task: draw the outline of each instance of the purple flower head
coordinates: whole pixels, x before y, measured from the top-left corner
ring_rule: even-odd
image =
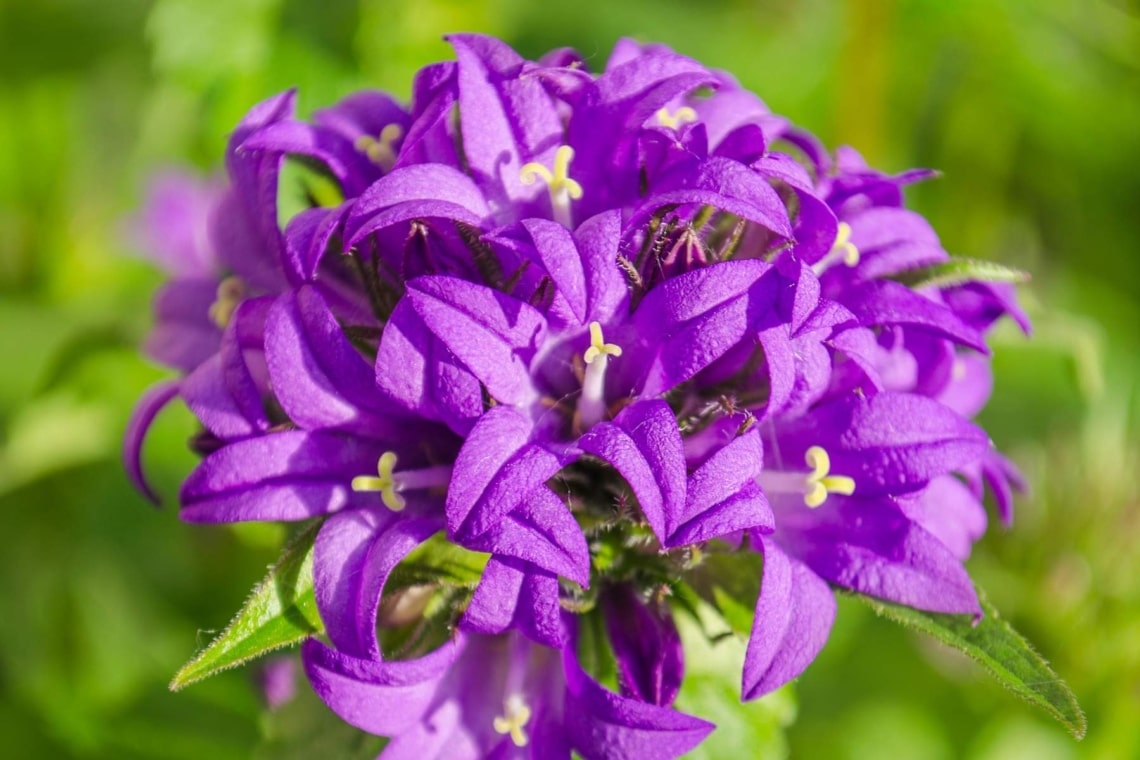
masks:
[[[141,436],[163,403],[180,396],[203,424],[194,444],[204,458],[181,488],[182,518],[195,522],[324,520],[313,548],[313,583],[324,632],[304,645],[305,670],[320,696],[348,723],[392,738],[386,757],[674,757],[697,745],[712,725],[670,709],[683,684],[684,655],[674,616],[689,614],[718,557],[764,558],[741,682],[745,700],[766,694],[802,673],[823,647],[835,617],[834,587],[933,612],[981,615],[980,603],[962,563],[985,528],[984,489],[994,490],[1004,520],[1018,475],[974,422],[992,388],[985,335],[999,316],[1025,321],[1007,287],[977,281],[929,282],[920,273],[952,261],[925,219],[904,207],[903,188],[931,173],[881,174],[847,148],[833,155],[727,76],[660,46],[621,41],[599,74],[565,49],[531,62],[492,37],[454,35],[455,60],[420,70],[407,108],[379,92],[356,93],[305,122],[294,115],[292,92],[264,102],[238,126],[227,153],[228,184],[205,221],[213,257],[199,293],[174,297],[189,329],[169,332],[170,364],[185,374],[144,398],[129,433],[125,454],[138,482]],[[340,190],[339,203],[278,220],[276,198],[281,165],[295,156],[325,172]],[[415,575],[454,554],[479,558],[473,579]],[[159,202],[150,218],[179,231],[194,227]],[[599,651],[614,661],[611,689],[599,684]]]

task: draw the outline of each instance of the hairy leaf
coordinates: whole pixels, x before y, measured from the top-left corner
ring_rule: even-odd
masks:
[[[1022,283],[1030,280],[1030,275],[1024,271],[989,261],[955,257],[949,261],[906,271],[896,275],[894,279],[912,288],[931,287],[951,287],[971,282],[989,282]]]
[[[283,551],[281,556],[262,582],[256,586],[244,605],[225,631],[181,669],[169,686],[175,691],[227,669],[235,667],[270,651],[295,644],[310,636],[324,632],[317,608],[313,587],[313,544],[321,524],[319,520],[300,533]]]
[[[1045,710],[1069,729],[1073,736],[1080,740],[1086,732],[1086,719],[1073,693],[1029,643],[1004,620],[979,590],[979,597],[985,617],[975,626],[971,616],[929,613],[857,595],[881,616],[932,636],[947,645],[967,655],[991,672],[1003,686],[1027,701]]]

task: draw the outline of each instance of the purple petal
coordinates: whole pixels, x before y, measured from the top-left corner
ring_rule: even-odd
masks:
[[[218,353],[191,373],[183,382],[182,395],[189,408],[211,433],[223,440],[233,440],[265,432],[271,426],[265,411],[262,388],[258,383],[258,376],[263,377],[261,346],[267,310],[273,299],[264,297],[245,301],[238,306],[224,332]],[[257,374],[250,363],[257,363]]]
[[[231,136],[227,150],[226,163],[233,189],[231,198],[224,201],[215,219],[219,221],[228,216],[232,225],[220,227],[220,231],[238,232],[244,241],[222,233],[221,238],[230,244],[218,246],[219,253],[230,267],[249,282],[264,290],[271,290],[284,284],[281,275],[283,244],[277,213],[278,176],[283,159],[282,153],[243,150],[242,145],[256,132],[292,118],[295,108],[296,93],[289,91],[257,104],[243,119]],[[243,241],[249,245],[244,250],[238,247]]]
[[[902,284],[887,280],[873,280],[844,290],[840,299],[841,303],[853,312],[862,324],[868,326],[905,326],[926,330],[987,355],[989,351],[983,336],[976,330],[957,317],[951,309],[927,298]]]
[[[390,573],[404,557],[442,527],[442,519],[398,515],[384,508],[347,510],[334,515],[322,526],[315,543],[313,572],[316,600],[328,637],[336,649],[345,654],[375,660],[382,659],[376,633],[378,605],[383,587]]]
[[[340,430],[379,440],[397,440],[406,433],[395,407],[379,391],[374,372],[362,355],[350,344],[324,299],[313,286],[306,285],[277,299],[269,315],[266,326],[266,358],[276,395],[282,407],[294,423],[307,430]]]
[[[287,259],[298,277],[304,281],[311,281],[317,276],[317,272],[322,260],[332,243],[343,231],[343,226],[351,207],[350,203],[333,209],[321,208],[308,209],[299,213],[290,220],[285,232],[285,245]]]
[[[836,614],[835,598],[827,584],[804,565],[784,553],[771,538],[759,537],[764,558],[762,583],[745,657],[742,686],[743,699],[747,701],[758,698],[775,690],[800,675],[817,656],[826,642]]]
[[[304,519],[344,508],[351,496],[350,483],[354,476],[373,472],[381,452],[377,447],[365,445],[357,439],[329,434],[288,431],[234,442],[209,455],[187,478],[181,489],[182,519],[191,522],[283,521]]]
[[[145,340],[143,349],[147,356],[164,365],[185,372],[190,372],[218,350],[221,331],[209,317],[210,308],[217,298],[218,283],[216,279],[196,279],[179,278],[166,283],[155,295],[153,306],[156,324]]]
[[[588,759],[605,758],[611,760],[654,760],[679,757],[694,748],[715,728],[714,724],[668,708],[617,695],[605,689],[585,674],[577,662],[571,647],[563,649],[563,665],[567,683],[566,701],[564,718],[567,732],[575,749]]]
[[[482,389],[478,380],[465,368],[457,364],[454,355],[426,326],[408,299],[403,299],[397,306],[385,327],[378,350],[375,367],[376,384],[381,390],[410,411],[426,419],[444,422],[460,435],[465,435],[483,411]]]
[[[139,400],[133,409],[125,430],[121,455],[131,483],[150,501],[157,506],[160,500],[147,481],[143,470],[141,458],[142,448],[146,434],[160,411],[179,394],[180,383],[176,379],[157,383],[147,390]]]
[[[453,60],[426,65],[416,73],[413,83],[412,123],[403,140],[395,168],[420,164],[444,164],[456,166],[460,163],[456,148],[457,141],[452,129],[453,110],[458,99],[457,66]]]
[[[757,223],[783,237],[792,237],[792,230],[783,201],[762,174],[745,165],[730,159],[715,157],[703,161],[696,167],[686,165],[662,178],[654,189],[654,193],[634,211],[626,226],[633,226],[645,222],[662,206],[689,204],[708,205],[720,210]]]
[[[498,291],[451,277],[428,276],[409,282],[406,298],[424,324],[485,386],[492,397],[506,404],[525,404],[535,399],[536,391],[530,376],[529,365],[545,339],[546,321],[537,310]]]
[[[629,585],[623,585],[607,588],[602,595],[601,602],[607,631],[617,664],[619,685],[623,695],[654,705],[671,706],[679,691],[684,673],[682,643],[671,614],[663,605],[652,601],[648,604],[642,601]]]
[[[785,467],[799,467],[808,448],[815,445],[823,446],[829,455],[832,473],[855,478],[857,497],[916,490],[935,477],[952,472],[983,457],[990,449],[989,439],[985,432],[934,400],[913,394],[885,392],[869,397],[853,393],[820,405],[803,417],[781,424],[777,433],[778,445]]]
[[[762,447],[758,429],[754,428],[718,450],[689,477],[685,507],[672,530],[667,546],[678,546],[706,541],[748,529],[757,529],[766,533],[774,529],[774,517],[767,500],[756,481],[762,467]]]
[[[898,504],[905,515],[937,538],[959,559],[965,561],[970,555],[973,543],[984,534],[987,526],[987,516],[983,505],[967,486],[953,476],[942,476],[933,480],[922,491],[899,498]]]
[[[638,173],[630,169],[635,164],[627,160],[630,148],[627,142],[651,116],[677,96],[703,86],[715,86],[718,82],[713,74],[693,60],[673,53],[659,52],[639,56],[607,70],[582,92],[568,126],[568,143],[576,149],[576,155],[571,173],[584,187],[584,196],[580,204],[586,207],[588,216],[614,204],[613,199],[631,199],[637,196]]]
[[[854,271],[858,279],[874,279],[894,275],[900,272],[946,261],[950,256],[943,250],[935,232],[921,215],[905,209],[888,207],[873,207],[849,219],[851,230],[851,241],[859,251],[859,262]]]
[[[535,161],[549,165],[561,140],[562,124],[553,100],[537,78],[521,76],[525,60],[503,42],[483,35],[462,34],[446,37],[456,51],[458,70],[459,107],[464,155],[470,171],[492,201],[504,210],[513,202],[536,193],[535,189],[524,187],[520,177],[520,169],[526,162]]]
[[[1009,315],[1027,336],[1032,332],[1031,322],[1017,300],[1016,287],[1007,283],[980,283],[976,282],[942,290],[943,299],[956,315],[976,329],[985,330],[1002,316]]]
[[[599,423],[583,436],[578,444],[581,449],[608,462],[624,477],[635,495],[646,519],[660,542],[665,543],[669,529],[679,518],[685,504],[686,494],[686,473],[683,445],[675,416],[666,402],[661,400],[642,400],[629,405],[610,423]]]
[[[563,645],[564,635],[557,576],[521,561],[505,557],[491,557],[461,622],[465,630],[486,634],[497,634],[512,630],[518,630],[533,641],[558,649]]]
[[[138,215],[130,221],[129,233],[135,246],[173,277],[191,279],[212,279],[216,274],[216,260],[207,235],[207,220],[222,194],[222,189],[217,180],[202,178],[183,171],[173,170],[156,174],[147,185],[144,204]]]
[[[545,488],[545,482],[560,470],[564,462],[558,456],[544,447],[531,443],[533,423],[523,412],[508,406],[496,406],[485,413],[471,431],[457,457],[447,498],[448,529],[451,536],[474,537],[487,532],[538,488]]]
[[[435,217],[453,219],[477,227],[491,213],[479,188],[464,174],[452,167],[439,164],[421,164],[398,168],[374,183],[357,199],[347,225],[348,247],[354,247],[368,234],[396,222],[418,217]],[[409,208],[395,216],[383,216],[379,213],[394,207]]]
[[[586,588],[590,584],[590,556],[584,535],[565,502],[544,485],[532,491],[521,504],[487,532],[466,541],[463,545],[473,550],[505,555],[524,561],[554,574],[564,576]]]
[[[347,723],[368,732],[381,735],[396,735],[414,726],[429,707],[439,683],[447,673],[460,648],[459,643],[449,643],[425,657],[410,661],[385,662],[357,658],[335,651],[312,638],[303,644],[302,655],[306,673],[318,696]]]
[[[618,383],[624,386],[633,385],[645,396],[655,396],[690,378],[753,333],[762,316],[773,307],[778,278],[764,275],[775,270],[760,260],[740,260],[720,263],[664,281],[645,296],[634,315],[630,326],[621,335],[630,344],[617,364],[620,376]]]
[[[941,541],[907,517],[895,503],[885,500],[837,497],[829,499],[827,503],[796,522],[795,529],[781,530],[782,542],[787,550],[828,581],[866,594],[920,609],[938,612],[981,615],[981,609],[971,581],[960,561]]]

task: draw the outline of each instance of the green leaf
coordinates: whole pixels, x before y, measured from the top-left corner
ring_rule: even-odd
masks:
[[[445,533],[441,532],[434,535],[411,552],[393,571],[385,586],[386,592],[423,584],[440,584],[473,589],[480,579],[490,555],[465,549],[449,541]]]
[[[763,557],[756,551],[738,551],[730,553],[713,552],[703,557],[687,577],[688,582],[701,598],[716,610],[734,633],[747,638],[750,634],[763,571]]]
[[[896,275],[894,279],[912,288],[929,287],[950,287],[971,282],[992,282],[1021,283],[1029,281],[1030,276],[1028,272],[989,261],[955,257],[949,261],[906,271]]]
[[[718,612],[708,604],[698,600],[696,609],[675,617],[686,655],[686,674],[676,705],[678,710],[716,721],[717,729],[685,757],[700,760],[740,756],[742,748],[747,748],[747,757],[782,758],[790,755],[785,730],[796,720],[797,706],[794,688],[788,685],[756,701],[742,702],[740,696],[740,679],[746,648],[745,640],[719,630]]]
[[[313,587],[313,545],[322,522],[317,521],[298,535],[284,550],[278,561],[252,593],[227,629],[178,672],[170,685],[171,690],[177,690],[227,669],[235,667],[273,650],[295,644],[310,636],[324,632],[317,608]]]
[[[1026,640],[1001,618],[979,588],[978,595],[984,614],[983,620],[974,626],[972,616],[942,614],[920,611],[859,595],[855,595],[882,616],[929,635],[967,655],[991,672],[1003,686],[1027,701],[1045,710],[1069,729],[1075,738],[1082,739],[1087,729],[1085,717],[1073,693]]]

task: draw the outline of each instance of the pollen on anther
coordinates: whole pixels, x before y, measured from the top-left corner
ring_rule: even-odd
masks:
[[[389,170],[396,161],[396,151],[394,144],[405,134],[403,129],[399,124],[393,123],[385,126],[381,131],[378,138],[370,135],[361,135],[354,143],[355,148],[366,155],[370,161],[385,170]]]
[[[683,106],[672,112],[663,107],[656,112],[656,118],[661,125],[667,128],[676,129],[683,124],[697,121],[698,116],[695,110],[687,106]]]
[[[397,512],[402,511],[406,505],[406,501],[400,494],[398,490],[398,484],[394,471],[397,460],[396,454],[390,451],[384,453],[379,459],[377,465],[377,476],[357,476],[352,479],[351,484],[352,490],[358,492],[379,492],[383,503],[390,509]]]
[[[850,240],[852,232],[850,225],[845,222],[840,222],[838,225],[837,235],[832,250],[837,253],[841,253],[844,264],[850,267],[856,266],[860,260],[860,253],[858,249]]]
[[[216,291],[216,298],[209,308],[208,315],[211,321],[219,328],[224,330],[231,320],[233,315],[243,299],[245,294],[244,283],[237,276],[230,276],[222,280]]]
[[[586,350],[583,357],[586,364],[592,364],[599,356],[604,355],[619,357],[622,355],[622,349],[619,345],[605,342],[601,324],[596,321],[592,321],[589,326],[591,341],[590,345]]]
[[[524,729],[531,717],[531,710],[522,699],[516,696],[511,696],[505,703],[505,715],[494,718],[493,727],[496,732],[501,735],[509,735],[513,744],[521,749],[529,744],[529,737]]]
[[[810,509],[818,507],[825,503],[829,495],[833,493],[849,496],[855,493],[855,480],[849,476],[830,475],[831,464],[830,458],[826,450],[819,446],[811,446],[805,454],[805,462],[813,471],[807,475],[803,500]]]
[[[571,200],[579,200],[583,194],[582,186],[576,181],[569,177],[569,168],[574,156],[574,149],[566,144],[556,149],[553,165],[553,171],[542,164],[537,162],[529,162],[520,168],[520,179],[524,184],[531,185],[540,179],[546,183],[552,196],[564,192]]]

